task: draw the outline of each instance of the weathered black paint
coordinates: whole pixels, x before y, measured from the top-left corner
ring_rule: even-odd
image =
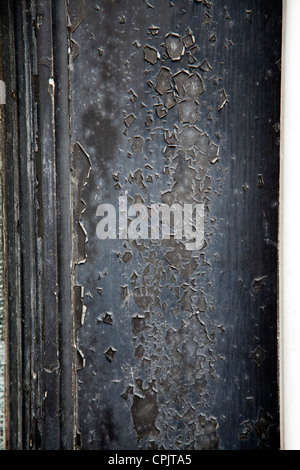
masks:
[[[71,68],[72,140],[79,143],[89,156],[91,170],[82,187],[81,198],[85,204],[80,220],[87,234],[82,240],[85,262],[78,267],[76,280],[84,289],[83,303],[88,309],[78,335],[78,347],[85,359],[85,367],[78,372],[79,386],[78,403],[79,429],[83,448],[203,448],[247,449],[278,446],[277,357],[277,281],[278,123],[279,119],[281,2],[177,2],[87,2],[79,25],[70,36],[74,57]],[[126,192],[134,202],[206,202],[206,246],[199,254],[186,251],[183,244],[172,241],[131,243],[120,240],[101,241],[96,238],[96,207],[105,201],[117,205],[117,197]],[[191,149],[186,133],[194,124],[209,137]],[[76,24],[75,2],[70,2],[71,22]],[[165,102],[166,93],[172,88],[177,96],[174,108],[171,95]],[[80,168],[82,160],[74,153],[73,165]],[[112,312],[113,322],[105,322],[105,312]],[[196,82],[191,90],[189,80]],[[187,48],[183,57],[183,42]]]
[[[3,76],[10,89],[6,111],[7,147],[13,158],[6,161],[6,201],[7,233],[10,379],[10,448],[150,449],[278,449],[277,330],[277,226],[278,206],[281,1],[265,2],[257,0],[173,1],[166,0],[68,1],[40,1],[5,2],[1,19],[1,36],[7,39],[8,48],[1,43],[1,60],[9,65]],[[185,250],[184,243],[174,240],[153,241],[99,240],[96,236],[96,207],[102,203],[117,204],[117,197],[126,193],[130,203],[204,202],[206,211],[205,246],[198,252]]]
[[[69,170],[68,155],[65,151],[68,145],[68,98],[64,106],[60,97],[67,70],[68,60],[65,56],[65,67],[61,72],[60,54],[68,55],[63,49],[63,34],[57,21],[53,30],[53,17],[59,7],[63,7],[63,21],[67,43],[66,15],[64,2],[55,2],[55,12],[53,2],[45,1],[24,1],[19,2],[3,2],[1,12],[2,48],[1,57],[4,64],[4,77],[8,91],[5,118],[6,138],[4,144],[6,148],[5,174],[6,194],[5,206],[6,212],[8,311],[10,387],[9,392],[9,447],[13,449],[61,449],[73,447],[75,431],[72,387],[73,375],[72,355],[74,351],[72,337],[73,332],[71,300],[71,267],[70,263],[71,253],[71,236],[66,229],[70,215],[70,200],[65,203],[65,193],[70,193],[69,172],[62,173],[64,165]],[[54,38],[59,46],[54,50]],[[67,122],[67,132],[62,136]],[[55,78],[58,86],[55,94]]]

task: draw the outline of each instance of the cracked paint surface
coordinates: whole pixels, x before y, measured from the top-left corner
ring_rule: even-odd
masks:
[[[261,121],[249,120],[252,75],[247,76],[250,58],[244,55],[243,41],[250,33],[257,10],[245,10],[243,2],[234,2],[230,7],[223,1],[147,2],[122,0],[117,4],[104,0],[100,2],[69,2],[71,46],[70,56],[72,157],[75,278],[74,300],[77,314],[78,382],[78,432],[81,449],[226,449],[276,446],[276,330],[276,307],[273,302],[276,289],[276,251],[271,243],[265,244],[266,218],[271,224],[268,240],[274,240],[276,214],[269,206],[277,197],[276,190],[266,196],[261,195],[269,181],[267,162],[258,162],[244,141],[260,132],[273,136],[279,109],[263,108]],[[102,202],[117,206],[118,196],[127,196],[128,205],[203,203],[205,208],[205,242],[200,250],[186,250],[185,241],[172,238],[163,240],[100,240],[96,238],[97,208]],[[253,80],[271,81],[271,75],[257,67],[253,58]],[[267,59],[278,75],[274,87],[279,84],[278,56]],[[241,56],[238,71],[233,81],[231,71],[235,59]],[[276,157],[278,149],[274,140],[269,142],[269,152]],[[260,400],[259,389],[268,373],[264,398]],[[241,131],[233,129],[233,116],[239,116]],[[256,226],[249,233],[248,210]],[[265,18],[263,27],[271,29],[272,21]],[[258,102],[265,90],[257,87]],[[275,55],[280,53],[279,43],[272,48]],[[236,26],[242,20],[245,31]],[[258,150],[267,144],[257,142]],[[264,217],[261,211],[261,204],[265,204]],[[268,323],[268,336],[263,336]]]

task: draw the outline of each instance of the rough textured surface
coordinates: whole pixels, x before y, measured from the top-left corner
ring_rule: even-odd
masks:
[[[26,449],[60,449],[73,448],[75,431],[75,413],[73,407],[73,382],[76,360],[80,363],[80,355],[75,355],[73,344],[73,315],[71,303],[71,232],[65,229],[70,225],[70,184],[68,90],[68,33],[64,1],[35,0],[3,1],[1,5],[0,34],[1,79],[5,82],[7,90],[6,105],[2,107],[2,122],[5,139],[0,141],[4,148],[4,157],[1,163],[4,172],[3,185],[5,217],[6,294],[8,327],[6,331],[6,351],[9,367],[9,373],[6,390],[9,397],[6,409],[8,418],[7,422],[6,447],[17,450]],[[74,41],[73,59],[78,58],[78,47]]]
[[[84,4],[81,23],[71,35],[81,51],[71,63],[71,139],[89,155],[90,173],[78,186],[78,199],[82,204],[80,224],[86,234],[80,243],[81,262],[76,271],[76,282],[84,287],[82,302],[86,309],[84,324],[78,329],[77,344],[85,359],[85,367],[78,371],[78,415],[82,449],[128,449],[251,449],[278,446],[278,423],[276,338],[278,155],[277,136],[274,127],[279,119],[280,72],[277,65],[280,55],[280,2],[238,1],[152,1],[150,9],[146,2],[121,0],[117,4],[103,0]],[[118,205],[118,196],[127,196],[128,204],[179,203],[203,203],[205,207],[205,243],[201,250],[187,251],[183,240],[99,240],[96,236],[96,207],[103,202]],[[77,24],[75,2],[70,2],[71,24]],[[79,175],[82,164],[74,152],[72,163]]]
[[[149,3],[142,0],[3,0],[1,5],[0,78],[6,85],[6,104],[3,108],[4,181],[7,273],[7,356],[9,363],[9,426],[6,438],[11,449],[278,449],[277,336],[277,246],[281,1],[239,0],[154,0]],[[174,235],[168,236],[168,223],[161,222],[164,237],[143,229],[143,239],[134,237],[156,205],[199,204],[205,238],[188,248],[186,237],[178,236],[180,223],[174,222]],[[126,199],[129,210],[120,209],[120,232],[111,231],[112,239],[98,239],[99,204],[123,204]],[[192,210],[187,208],[187,235],[194,231]],[[132,229],[129,241],[126,236],[127,222]]]

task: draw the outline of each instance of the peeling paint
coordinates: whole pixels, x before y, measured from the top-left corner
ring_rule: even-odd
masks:
[[[269,348],[253,332],[251,345],[240,352],[238,340],[234,339],[241,313],[238,309],[239,297],[256,306],[269,282],[268,276],[257,276],[259,269],[251,273],[252,278],[239,282],[232,278],[237,266],[224,265],[224,252],[230,249],[224,235],[233,230],[235,243],[240,243],[240,228],[234,226],[233,219],[225,220],[224,200],[234,211],[257,191],[260,195],[266,179],[264,168],[254,170],[255,181],[244,173],[241,181],[236,180],[234,165],[247,157],[243,155],[233,158],[230,152],[229,117],[232,108],[236,111],[236,101],[228,75],[232,58],[242,49],[235,35],[233,19],[237,14],[206,0],[190,2],[184,1],[184,5],[168,2],[166,11],[177,19],[173,28],[159,18],[157,2],[129,5],[122,11],[107,3],[101,4],[101,20],[87,15],[81,26],[76,28],[76,40],[81,46],[70,75],[73,85],[82,86],[79,77],[90,63],[91,70],[86,74],[86,109],[82,110],[76,96],[72,97],[74,108],[73,134],[81,133],[73,147],[73,160],[80,162],[82,170],[74,169],[77,240],[76,282],[92,294],[84,297],[84,322],[79,319],[77,346],[84,356],[84,368],[78,369],[80,441],[82,448],[117,448],[118,444],[126,448],[152,449],[222,449],[226,426],[234,427],[238,444],[252,441],[254,434],[261,440],[268,434],[260,417],[255,429],[255,419],[230,421],[227,415],[227,404],[230,400],[226,371],[230,370],[235,387],[245,387],[242,376],[235,378],[232,364],[240,353],[240,364],[246,361],[252,377],[270,361]],[[107,245],[96,239],[94,231],[96,207],[103,202],[114,204],[119,195],[127,197],[129,207],[142,203],[150,214],[151,204],[203,204],[205,233],[202,247],[187,250],[184,242],[173,235],[168,239],[108,240]],[[101,60],[88,59],[81,47],[92,33],[97,47],[106,44]],[[244,399],[255,394],[252,388],[242,396],[248,407],[256,401]],[[218,392],[225,404],[222,414],[214,396]],[[216,27],[218,21],[226,23],[231,32]],[[234,202],[227,189],[233,184],[236,189]],[[231,309],[230,294],[234,297],[235,311]],[[245,10],[239,6],[240,15],[243,19]],[[89,380],[89,391],[83,388]],[[224,293],[223,281],[229,292]],[[222,302],[222,291],[227,301]],[[130,23],[138,19],[135,27]]]

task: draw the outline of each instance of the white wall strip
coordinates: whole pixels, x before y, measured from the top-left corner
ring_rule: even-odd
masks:
[[[282,74],[282,108],[281,131],[281,154],[280,239],[280,277],[281,281],[280,304],[280,370],[281,406],[281,422],[282,450],[300,450],[300,434],[299,430],[300,416],[300,192],[300,94],[299,90],[300,68],[300,57],[299,53],[300,43],[300,0],[284,0]]]

